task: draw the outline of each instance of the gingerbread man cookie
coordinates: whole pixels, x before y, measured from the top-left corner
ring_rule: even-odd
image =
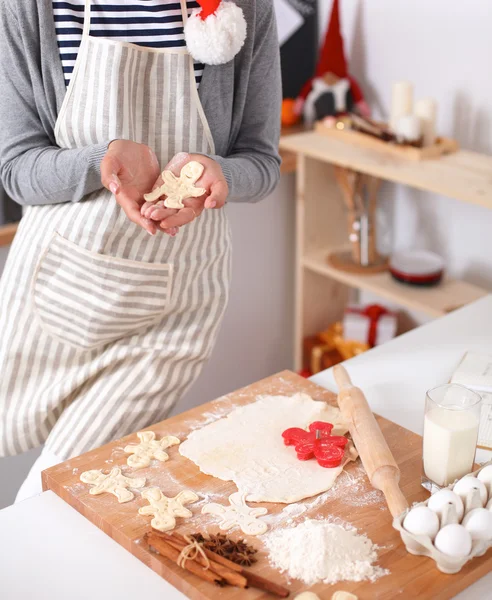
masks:
[[[152,527],[162,532],[170,531],[176,526],[176,517],[189,518],[192,516],[192,512],[183,505],[195,502],[200,498],[194,492],[190,491],[185,491],[181,492],[174,498],[167,498],[159,488],[152,488],[142,492],[142,497],[149,501],[149,506],[145,506],[139,509],[139,514],[144,515],[153,515],[154,517],[151,522]]]
[[[240,492],[236,492],[229,497],[230,508],[216,503],[206,504],[202,510],[202,514],[211,514],[219,516],[221,519],[219,525],[220,529],[227,530],[237,525],[241,528],[242,532],[248,535],[260,535],[266,532],[268,528],[267,524],[256,517],[267,514],[267,509],[261,507],[255,508],[251,508],[245,503],[246,494],[241,494]]]
[[[177,177],[170,171],[162,171],[163,184],[151,192],[144,195],[144,199],[148,202],[157,202],[162,196],[166,196],[163,204],[168,208],[179,209],[184,207],[183,200],[194,197],[200,197],[206,193],[206,189],[195,187],[195,184],[202,175],[205,167],[200,163],[196,161],[190,161],[181,170],[179,177]]]
[[[85,472],[80,475],[80,480],[85,483],[89,484],[93,486],[89,492],[92,495],[98,495],[104,493],[110,493],[116,496],[121,504],[122,503],[130,501],[134,498],[134,494],[127,488],[143,488],[146,482],[146,478],[130,478],[123,475],[120,468],[113,468],[109,474],[105,474],[100,470],[90,470]]]
[[[174,445],[180,444],[180,440],[173,436],[166,436],[157,441],[155,432],[146,431],[137,433],[137,437],[141,440],[139,444],[132,444],[128,445],[124,448],[124,452],[132,454],[127,460],[128,465],[136,469],[144,468],[150,465],[153,458],[163,462],[168,460],[169,456],[164,450]]]

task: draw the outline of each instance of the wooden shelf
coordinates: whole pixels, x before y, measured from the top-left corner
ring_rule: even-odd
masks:
[[[281,170],[282,174],[292,173],[296,171],[297,167],[297,152],[294,152],[280,148],[280,155],[282,159]],[[281,134],[281,140],[294,135],[301,133],[306,132],[306,126],[303,124],[299,124],[289,127],[282,127]]]
[[[403,284],[394,280],[388,272],[372,275],[361,275],[344,272],[330,266],[326,260],[329,250],[323,250],[306,254],[302,259],[302,263],[305,268],[313,272],[330,278],[353,288],[370,291],[381,297],[412,310],[420,311],[432,317],[440,317],[461,306],[467,304],[487,295],[487,291],[477,286],[459,280],[445,279],[438,285],[434,287],[424,288]]]
[[[18,227],[18,223],[0,226],[0,247],[7,246],[11,244],[15,236]]]
[[[296,171],[297,163],[297,155],[294,153],[284,151],[280,151],[280,154],[282,161],[280,170],[282,174],[292,173]]]
[[[308,132],[281,137],[280,148],[283,152],[292,152],[327,163],[348,168],[390,181],[405,184],[412,187],[488,208],[492,208],[492,157],[463,150],[437,159],[414,161],[403,159],[383,151],[363,148],[342,140],[330,138],[313,132]]]

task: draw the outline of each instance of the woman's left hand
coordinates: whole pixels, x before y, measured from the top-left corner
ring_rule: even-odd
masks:
[[[189,198],[183,201],[184,208],[178,210],[166,208],[162,202],[154,203],[145,203],[142,207],[141,212],[143,216],[154,221],[158,221],[161,229],[170,231],[190,223],[200,215],[204,209],[222,208],[226,202],[229,191],[228,185],[225,179],[220,165],[214,160],[199,154],[190,154],[180,153],[173,158],[166,168],[178,177],[184,165],[191,161],[197,161],[205,167],[202,177],[196,182],[196,186],[207,189],[207,193],[197,198]],[[155,183],[154,189],[162,184],[162,178]]]

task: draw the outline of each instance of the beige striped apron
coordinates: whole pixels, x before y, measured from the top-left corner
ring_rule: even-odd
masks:
[[[63,460],[163,419],[198,376],[211,351],[227,303],[230,273],[230,231],[224,210],[205,210],[195,222],[182,228],[175,239],[159,234],[153,237],[128,220],[109,192],[102,190],[87,196],[81,203],[28,207],[16,236],[0,285],[0,455],[17,454],[46,442],[46,448]],[[178,152],[214,153],[213,140],[198,96],[192,59],[185,48],[152,49],[90,36],[90,0],[86,1],[83,37],[74,71],[55,129],[57,144],[63,148],[74,148],[118,138],[145,143],[153,148],[163,166]],[[180,0],[184,21],[187,17],[186,1]]]

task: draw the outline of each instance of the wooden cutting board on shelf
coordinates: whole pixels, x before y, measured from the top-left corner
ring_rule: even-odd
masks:
[[[149,551],[142,539],[150,529],[150,518],[138,514],[138,508],[147,504],[138,494],[132,502],[119,504],[114,496],[107,494],[91,496],[87,485],[79,481],[80,473],[92,469],[108,469],[120,465],[129,476],[146,476],[148,486],[159,486],[166,496],[174,496],[184,489],[194,490],[200,497],[200,503],[189,505],[195,516],[189,520],[178,519],[177,531],[184,534],[198,531],[219,532],[211,516],[200,514],[202,505],[211,501],[227,504],[228,496],[236,490],[235,485],[200,473],[195,464],[180,455],[176,446],[169,449],[170,460],[132,473],[125,469],[127,455],[122,451],[126,444],[138,441],[134,434],[60,464],[43,472],[43,488],[52,490],[117,542],[193,600],[264,600],[274,597],[255,589],[217,588],[184,571],[171,562]],[[492,569],[491,552],[468,563],[458,575],[442,575],[429,558],[408,555],[397,532],[393,529],[391,516],[380,493],[372,489],[359,461],[349,464],[330,492],[321,496],[299,503],[295,512],[283,510],[286,505],[258,504],[269,509],[268,521],[271,529],[284,526],[291,526],[307,517],[316,518],[330,515],[352,524],[380,547],[378,564],[391,572],[375,582],[344,583],[331,586],[319,585],[312,588],[323,600],[329,600],[336,589],[354,592],[362,600],[409,598],[440,600],[451,598]],[[184,441],[190,432],[225,415],[237,406],[253,402],[259,394],[291,394],[304,391],[315,399],[336,403],[336,395],[288,371],[285,371],[148,428],[159,436],[174,435]],[[424,500],[428,494],[420,487],[421,459],[421,437],[379,416],[378,421],[402,473],[401,488],[410,503]],[[264,577],[287,586],[287,579],[270,567],[260,540],[236,533],[231,537],[243,537],[260,550],[258,564],[252,569]],[[291,585],[291,597],[308,588],[296,580]]]

